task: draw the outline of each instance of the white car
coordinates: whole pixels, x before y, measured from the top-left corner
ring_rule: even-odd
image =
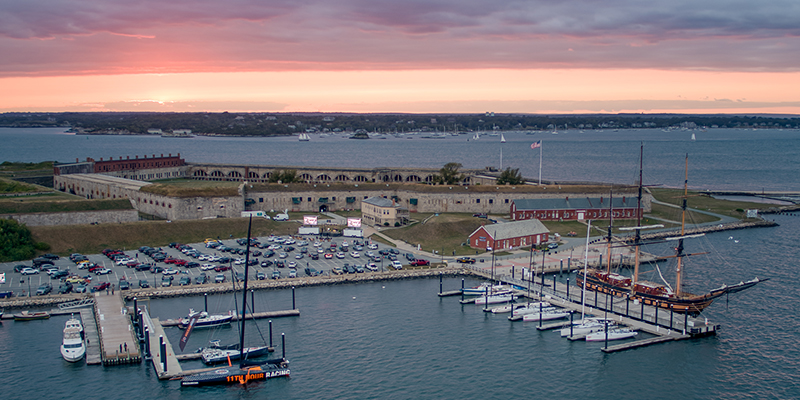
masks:
[[[275,244],[268,246],[268,249],[271,250],[278,250],[283,248],[283,246],[278,244]]]
[[[284,259],[288,257],[288,254],[284,252],[282,252],[279,254],[279,258]]]
[[[378,249],[378,245],[374,243],[370,243],[372,244],[369,244],[368,248],[372,250],[376,250]]]
[[[321,242],[315,241],[313,244],[314,247],[319,247],[321,246]]]
[[[351,257],[354,258],[359,258],[360,256],[361,255],[357,252],[356,251],[352,251],[350,254]]]
[[[289,278],[296,278],[297,276],[297,270],[295,269],[290,269],[288,274]]]
[[[297,259],[302,259],[304,257],[302,253],[298,253],[295,257]]]
[[[288,267],[291,268],[295,268],[297,267],[297,263],[295,261],[291,261],[288,263]]]
[[[134,260],[130,258],[123,258],[116,261],[116,265],[120,266],[124,266],[125,265],[129,262]]]
[[[344,259],[345,258],[345,254],[342,252],[337,252],[336,255],[336,257],[340,259]]]
[[[164,275],[174,275],[178,274],[179,271],[177,269],[171,268],[167,268],[161,273]]]
[[[28,275],[39,274],[39,271],[35,269],[29,267],[27,268],[23,268],[20,273],[23,275]]]
[[[237,265],[243,265],[245,263],[245,259],[241,258],[237,258],[234,260],[234,264]]]
[[[364,253],[366,254],[365,255],[370,258],[374,257],[374,253],[372,251],[368,251]]]
[[[216,266],[215,265],[206,263],[207,264],[202,264],[200,269],[203,271],[213,270]]]
[[[320,248],[317,249],[317,253],[322,254],[326,251],[324,249],[320,247]]]
[[[293,239],[289,238],[284,241],[284,244],[289,245],[294,244],[297,242]]]
[[[105,268],[101,268],[96,270],[93,272],[97,275],[103,275],[110,274],[112,271],[109,269]]]
[[[373,272],[378,270],[378,266],[374,263],[368,263],[370,264],[366,264],[365,267],[366,268]]]
[[[392,261],[391,265],[394,269],[398,270],[402,269],[402,265],[399,261],[395,260],[396,261]]]

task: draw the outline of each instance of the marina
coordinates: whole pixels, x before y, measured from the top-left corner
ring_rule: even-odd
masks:
[[[331,278],[322,284],[311,278],[298,279],[297,309],[303,309],[302,317],[282,319],[279,332],[285,332],[293,370],[291,379],[266,381],[247,388],[278,398],[299,399],[319,397],[321,393],[334,398],[418,397],[423,398],[468,398],[488,389],[497,397],[530,396],[531,392],[557,398],[625,399],[633,392],[642,397],[662,398],[667,387],[671,398],[696,398],[698,393],[711,398],[794,398],[796,361],[798,322],[786,317],[799,294],[793,282],[800,219],[790,214],[769,216],[780,225],[706,235],[732,260],[724,264],[700,265],[691,269],[692,279],[703,278],[703,286],[692,283],[688,290],[712,288],[758,276],[772,279],[748,291],[724,297],[685,324],[682,315],[654,308],[616,299],[607,302],[603,295],[587,294],[588,309],[601,318],[607,313],[641,332],[636,338],[606,344],[564,339],[556,329],[570,323],[569,318],[551,322],[510,322],[507,314],[485,313],[482,306],[458,303],[460,280],[473,287],[490,278],[488,262],[476,264],[474,272],[460,273],[458,268],[421,271],[393,271],[382,276],[357,275]],[[180,390],[177,382],[159,378],[151,362],[103,366],[64,362],[58,351],[64,324],[70,313],[51,310],[68,298],[55,301],[41,297],[11,298],[19,305],[6,308],[0,330],[5,339],[0,354],[6,362],[0,367],[9,399],[54,396],[64,398],[106,398],[111,390],[117,397],[189,397],[196,399],[239,397],[242,391],[210,387],[208,391]],[[178,318],[201,301],[204,290],[221,299],[233,292],[220,286],[218,293],[213,287],[151,289],[123,292],[123,303],[130,313],[132,297],[148,298],[147,311],[158,322]],[[573,319],[580,319],[579,289],[567,267],[568,251],[547,256],[545,286],[534,286],[531,302],[548,295],[552,304],[573,311]],[[291,283],[257,281],[256,300],[260,311],[285,309]],[[32,359],[54,375],[54,382],[81,382],[81,386],[46,383],[31,386],[24,367]],[[192,349],[167,360],[167,372],[204,370]],[[495,278],[526,288],[529,281],[520,279],[525,260],[502,269]],[[13,314],[23,310],[50,310],[51,319],[13,323]],[[93,354],[100,360],[99,332],[90,335],[93,324],[85,322],[88,364]],[[736,176],[736,185],[752,173],[763,179],[791,186],[793,180],[766,176],[762,168]],[[158,333],[176,349],[181,332],[178,328],[162,328]],[[474,364],[476,356],[501,360],[503,367]],[[83,322],[95,318],[91,307],[80,310]],[[193,337],[187,350],[207,341],[203,336]],[[230,343],[237,332],[230,328],[223,340]],[[504,155],[512,162],[513,152],[508,146]],[[519,138],[506,134],[507,146]],[[253,143],[255,139],[232,139],[240,143]],[[530,378],[536,375],[536,389],[531,389]],[[727,147],[718,151],[733,159]],[[500,260],[508,266],[520,260]],[[750,183],[751,190],[760,189],[759,183]],[[748,148],[736,139],[735,148]],[[159,335],[149,342],[157,348]],[[443,291],[437,277],[443,272]],[[315,139],[306,145],[327,142]],[[199,137],[187,142],[209,141]],[[576,375],[586,382],[574,383]],[[90,141],[108,139],[91,136]],[[569,165],[560,167],[568,175]],[[87,392],[86,386],[101,389]],[[527,297],[526,289],[516,292]],[[728,146],[718,141],[713,146]],[[560,132],[559,139],[570,135]]]

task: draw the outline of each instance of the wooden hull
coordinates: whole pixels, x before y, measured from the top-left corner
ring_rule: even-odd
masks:
[[[696,315],[712,304],[715,299],[727,293],[733,293],[744,290],[766,280],[756,278],[750,281],[744,282],[730,286],[724,286],[718,289],[713,290],[707,294],[701,295],[685,294],[681,296],[665,296],[638,292],[634,291],[629,287],[620,287],[603,281],[592,275],[588,275],[586,282],[586,290],[612,295],[616,297],[621,297],[640,302],[646,305],[658,307],[680,313],[687,313],[691,315]],[[584,283],[583,273],[579,273],[576,280],[576,284],[582,288]]]

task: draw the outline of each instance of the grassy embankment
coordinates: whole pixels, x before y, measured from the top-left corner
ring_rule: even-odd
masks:
[[[43,241],[51,246],[50,252],[63,255],[75,252],[88,254],[97,253],[106,248],[116,248],[133,249],[144,245],[155,246],[164,246],[171,242],[193,243],[200,242],[207,238],[216,238],[225,239],[246,237],[248,221],[244,218],[227,218],[225,219],[178,221],[169,222],[163,221],[114,224],[30,227],[36,241]],[[277,222],[254,217],[252,231],[253,236],[265,236],[272,233],[280,235],[297,232],[299,224],[294,222]]]

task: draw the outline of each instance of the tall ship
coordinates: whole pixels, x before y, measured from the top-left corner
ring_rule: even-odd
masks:
[[[579,272],[576,281],[577,285],[589,290],[626,298],[645,304],[692,315],[697,315],[710,305],[716,299],[726,294],[739,292],[767,280],[758,278],[732,285],[725,285],[702,294],[689,293],[683,289],[684,259],[688,257],[706,253],[688,254],[684,252],[684,240],[703,236],[703,234],[695,234],[687,235],[685,227],[688,193],[688,154],[686,158],[686,167],[681,214],[682,213],[680,235],[666,238],[667,241],[676,241],[675,255],[668,257],[676,259],[676,276],[674,287],[665,282],[661,283],[640,279],[640,262],[641,230],[658,226],[641,226],[642,180],[642,152],[640,149],[640,160],[637,225],[627,230],[635,230],[633,245],[635,253],[633,276],[625,276],[611,271],[611,223],[609,223],[608,234],[609,253],[607,268],[591,268]]]
[[[290,375],[289,362],[285,357],[285,353],[279,358],[256,361],[249,360],[245,355],[245,328],[248,280],[245,279],[242,286],[242,306],[240,322],[240,335],[238,347],[239,351],[239,362],[237,366],[231,363],[227,366],[209,370],[205,372],[184,376],[181,380],[181,386],[203,386],[227,384],[240,384],[244,385],[252,381],[258,381]],[[252,217],[251,215],[248,228],[244,277],[248,276]],[[187,329],[186,335],[191,332],[192,324]],[[285,348],[282,335],[282,347]]]
[[[63,332],[63,338],[61,348],[62,357],[69,362],[75,362],[80,361],[84,357],[86,349],[83,337],[83,328],[81,322],[76,317],[71,317],[66,323]]]

